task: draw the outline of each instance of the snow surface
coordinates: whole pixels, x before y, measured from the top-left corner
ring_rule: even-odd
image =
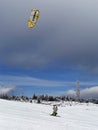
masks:
[[[51,116],[50,115],[52,112],[52,105],[39,104],[35,103],[29,103],[13,101],[9,101],[0,99],[0,130],[98,130],[98,105],[90,104],[75,104],[75,103],[71,106],[67,104],[62,104],[62,105],[58,107],[58,115],[57,117]]]

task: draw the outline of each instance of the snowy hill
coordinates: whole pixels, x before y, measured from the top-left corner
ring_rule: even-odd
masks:
[[[87,105],[88,104],[73,104],[72,106],[68,105],[63,105],[58,107],[58,117],[50,116],[50,113],[52,113],[52,105],[39,104],[33,103],[28,103],[11,101],[1,100],[0,98],[0,130],[98,130],[98,105],[91,104]]]

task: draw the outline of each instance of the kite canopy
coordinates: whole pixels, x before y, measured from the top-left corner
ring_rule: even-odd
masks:
[[[39,18],[40,12],[39,10],[32,9],[31,12],[30,18],[28,20],[28,28],[33,28],[36,24]]]

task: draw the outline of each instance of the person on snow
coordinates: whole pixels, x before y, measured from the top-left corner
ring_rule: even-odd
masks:
[[[57,111],[58,109],[57,105],[53,105],[53,111],[52,115],[55,116],[57,115]]]

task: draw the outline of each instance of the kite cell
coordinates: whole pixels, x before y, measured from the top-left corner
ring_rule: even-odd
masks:
[[[39,10],[32,9],[31,12],[30,19],[29,17],[28,24],[28,28],[33,28],[36,24],[39,18],[40,12]]]

